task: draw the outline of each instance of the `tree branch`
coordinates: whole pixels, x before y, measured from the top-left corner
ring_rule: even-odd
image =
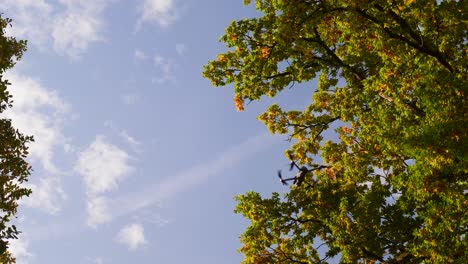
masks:
[[[363,88],[362,81],[367,77],[358,71],[353,67],[347,64],[336,55],[335,52],[330,49],[322,39],[319,33],[315,27],[314,30],[316,37],[313,41],[317,43],[325,50],[326,54],[330,56],[338,66],[343,68],[347,70],[352,73],[358,84],[361,89]],[[405,107],[410,110],[418,116],[423,116],[425,115],[424,111],[417,107],[415,104],[405,103]],[[394,104],[394,100],[390,97],[387,96],[381,92],[378,95],[385,100],[393,104]]]
[[[392,11],[390,9],[389,13],[392,18],[399,24],[401,28],[405,31],[416,41],[421,40],[421,43],[414,42],[401,35],[394,33],[390,29],[383,27],[381,28],[392,38],[397,39],[403,42],[421,52],[429,55],[435,58],[442,65],[453,74],[454,70],[450,65],[445,59],[441,53],[437,50],[428,46],[426,42],[424,42],[422,37],[412,30],[408,23],[402,18]],[[377,18],[373,17],[367,13],[363,10],[359,9],[355,9],[355,11],[372,22],[380,26],[383,25]],[[376,5],[377,10],[383,12],[385,11],[380,5]]]

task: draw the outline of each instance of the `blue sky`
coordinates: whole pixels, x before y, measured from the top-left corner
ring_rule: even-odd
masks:
[[[18,241],[12,241],[11,249],[20,264],[37,263],[88,263],[93,264],[116,263],[163,263],[167,264],[196,263],[239,263],[243,258],[236,251],[239,246],[238,238],[248,223],[242,217],[233,213],[233,196],[253,189],[265,194],[285,190],[276,177],[276,170],[288,167],[283,153],[288,145],[284,137],[271,135],[256,118],[272,101],[298,109],[310,101],[313,85],[298,85],[275,98],[251,103],[243,113],[236,113],[232,98],[234,93],[230,87],[214,89],[209,82],[201,77],[202,65],[225,49],[218,39],[231,20],[258,15],[252,6],[245,7],[240,0],[1,0],[0,13],[13,19],[13,27],[8,30],[9,34],[28,41],[28,50],[19,64],[7,74],[15,106],[6,114],[23,133],[34,135],[36,142],[31,145],[30,161],[35,169],[28,184],[34,191],[31,197],[22,201],[16,223],[23,232]]]

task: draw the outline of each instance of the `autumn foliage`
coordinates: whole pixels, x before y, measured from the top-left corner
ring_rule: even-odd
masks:
[[[238,110],[243,110],[243,102],[259,100],[265,95],[273,97],[295,82],[311,86],[311,103],[303,109],[285,111],[277,104],[271,105],[259,118],[272,133],[288,135],[292,143],[287,156],[311,169],[306,178],[306,184],[291,187],[284,197],[275,192],[267,199],[253,191],[236,197],[238,204],[235,211],[250,220],[250,225],[241,237],[242,246],[240,250],[245,256],[244,263],[325,263],[331,259],[346,263],[468,263],[468,244],[466,236],[468,228],[468,150],[467,138],[468,126],[466,95],[468,84],[468,55],[467,36],[468,6],[465,1],[381,0],[368,1],[334,0],[298,1],[286,0],[256,0],[255,7],[264,14],[259,17],[231,22],[222,38],[228,50],[206,65],[203,75],[217,86],[234,85],[234,101]],[[337,139],[324,138],[332,129]]]

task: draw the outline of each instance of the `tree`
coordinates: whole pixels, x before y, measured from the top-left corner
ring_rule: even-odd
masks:
[[[238,203],[235,211],[250,219],[250,225],[241,236],[243,246],[239,249],[245,256],[243,263],[324,263],[334,257],[344,263],[468,263],[467,231],[468,227],[468,190],[467,141],[468,125],[466,95],[468,81],[468,6],[465,1],[379,0],[256,0],[256,8],[262,12],[262,16],[231,22],[221,39],[229,49],[204,66],[204,75],[216,86],[234,85],[234,102],[239,111],[244,110],[244,102],[258,100],[265,95],[271,97],[298,82],[311,89],[312,101],[305,109],[286,111],[275,103],[257,118],[273,133],[288,135],[293,145],[286,152],[288,158],[309,169],[303,183],[292,186],[282,198],[277,192],[265,199],[253,191],[236,197]],[[323,133],[335,132],[336,138],[324,138]]]
[[[31,172],[31,168],[26,159],[28,152],[27,144],[34,139],[30,136],[25,136],[12,126],[11,120],[6,118],[0,118],[0,259],[1,263],[15,263],[15,260],[7,250],[9,239],[17,239],[19,232],[10,222],[17,212],[18,202],[21,198],[30,194],[31,190],[20,186],[26,181]],[[2,113],[12,106],[13,100],[7,89],[10,84],[4,77],[5,71],[13,67],[16,61],[20,59],[23,53],[26,49],[26,41],[22,40],[16,40],[15,38],[6,36],[5,29],[10,26],[11,20],[0,16],[0,113]]]

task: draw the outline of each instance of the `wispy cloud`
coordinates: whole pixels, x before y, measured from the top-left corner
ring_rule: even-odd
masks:
[[[139,6],[138,11],[140,14],[140,18],[137,23],[137,31],[143,23],[156,23],[162,27],[167,27],[174,23],[178,18],[178,13],[175,4],[175,0],[144,0],[142,4]]]
[[[144,235],[144,229],[142,225],[134,223],[126,226],[121,229],[117,235],[116,240],[118,242],[127,246],[129,250],[135,250],[139,247],[147,243],[147,242]]]
[[[174,81],[176,80],[175,73],[175,64],[173,60],[171,59],[166,58],[158,54],[156,54],[153,58],[153,60],[155,67],[159,70],[161,74],[158,76],[153,78],[152,81],[154,83],[158,83],[160,84],[169,81]]]
[[[106,142],[103,136],[97,136],[95,140],[90,144],[88,148],[81,152],[74,168],[79,174],[83,176],[88,198],[88,225],[95,228],[97,225],[110,221],[110,216],[107,200],[102,194],[117,189],[118,185],[133,169],[129,164],[130,156],[123,150],[112,144]]]
[[[163,218],[160,214],[155,212],[154,210],[148,209],[142,209],[132,215],[132,219],[136,222],[142,223],[144,222],[158,227],[162,227],[167,225],[171,222],[167,219]]]
[[[133,137],[129,135],[127,131],[123,130],[119,133],[119,136],[124,139],[127,144],[130,145],[130,146],[134,152],[141,152],[140,146],[141,148],[141,142],[140,142]]]
[[[117,217],[135,213],[137,211],[147,207],[160,204],[209,180],[210,178],[223,173],[228,169],[271,147],[275,143],[274,138],[269,134],[262,134],[249,138],[240,144],[235,146],[216,156],[214,160],[204,163],[180,172],[173,175],[169,175],[160,182],[154,184],[135,192],[112,199],[109,206],[111,210],[112,217]]]
[[[116,124],[114,124],[112,120],[108,120],[104,122],[104,126],[112,131],[112,133],[117,134],[124,142],[125,143],[130,146],[131,150],[136,153],[141,153],[142,149],[141,150],[142,144],[138,139],[137,139],[133,136],[130,135],[127,131],[127,130],[119,128]]]
[[[37,170],[45,175],[34,174],[27,186],[33,189],[34,193],[29,198],[25,198],[22,202],[27,206],[43,210],[49,213],[55,213],[59,211],[61,202],[66,198],[65,194],[61,187],[60,170],[54,163],[54,158],[59,148],[62,149],[66,145],[68,140],[63,133],[63,122],[69,118],[70,110],[70,106],[54,91],[48,88],[42,86],[40,82],[32,78],[16,73],[10,73],[6,76],[12,84],[9,89],[14,101],[14,107],[5,112],[6,117],[12,119],[13,125],[21,132],[27,135],[33,135],[36,141],[31,143],[29,159],[33,162],[33,167],[41,166],[44,170]]]

